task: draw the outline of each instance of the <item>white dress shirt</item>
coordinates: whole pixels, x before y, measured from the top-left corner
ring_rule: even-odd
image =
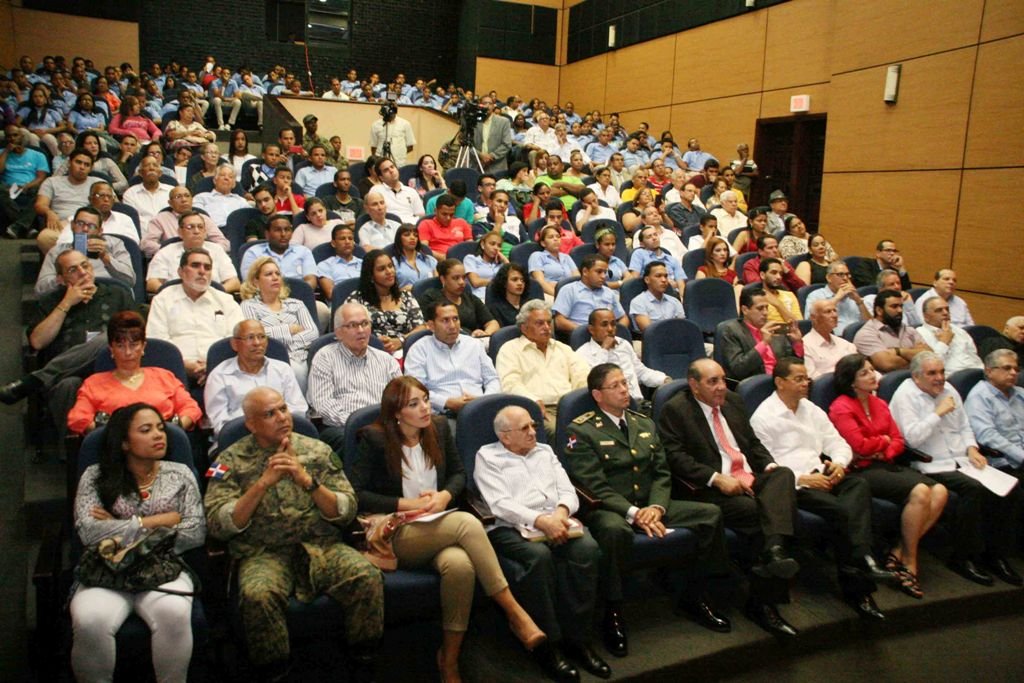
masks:
[[[961,400],[956,390],[947,382],[939,396],[934,398],[919,388],[911,377],[903,382],[894,394],[890,407],[891,413],[904,438],[907,445],[932,457],[933,461],[929,463],[914,461],[911,466],[925,473],[954,471],[957,467],[953,458],[966,457],[968,448],[977,444]],[[956,404],[956,409],[940,418],[934,410],[947,396],[952,396]]]
[[[231,295],[209,288],[194,301],[189,297],[183,286],[179,284],[165,289],[153,298],[147,322],[147,334],[150,338],[161,339],[171,342],[180,350],[184,361],[205,360],[208,349],[214,342],[232,335],[235,325],[244,319],[239,306]]]
[[[237,209],[250,208],[250,204],[241,196],[231,193],[223,194],[215,190],[196,194],[193,200],[193,206],[206,212],[217,226],[222,228],[226,225],[228,216]]]
[[[178,271],[181,256],[184,252],[184,244],[179,241],[164,246],[155,254],[147,269],[147,279],[157,279],[166,280],[178,278]],[[215,243],[207,241],[201,247],[209,252],[213,263],[212,279],[222,283],[229,279],[239,277],[230,258],[221,246]]]
[[[858,353],[854,344],[834,334],[830,334],[827,342],[814,328],[803,336],[804,356],[805,365],[810,379],[816,379],[827,373],[834,372],[837,362],[846,355]]]
[[[968,307],[965,301],[960,297],[954,294],[947,301],[949,308],[951,323],[960,327],[975,324]],[[934,288],[930,288],[915,301],[914,305],[919,319],[924,321],[924,303],[929,299],[939,296]]]
[[[496,370],[483,345],[475,338],[460,334],[451,347],[431,335],[426,336],[413,345],[405,359],[404,368],[407,375],[417,378],[429,389],[430,402],[435,413],[442,413],[448,398],[460,398],[464,394],[475,396],[501,392],[501,387]]]
[[[829,456],[835,463],[846,467],[852,459],[852,449],[835,428],[826,413],[807,399],[801,399],[795,413],[787,407],[775,391],[762,402],[751,418],[751,425],[756,435],[770,452],[777,463],[792,470],[799,480],[800,475],[823,471],[822,454]]]
[[[578,499],[573,486],[550,446],[546,444],[538,444],[525,455],[519,455],[511,452],[499,441],[480,447],[476,455],[474,477],[478,490],[496,519],[495,526],[535,528],[534,523],[538,516],[552,513],[559,505],[564,506],[571,515],[578,510]]]
[[[610,349],[606,349],[592,339],[577,349],[575,353],[583,359],[591,368],[603,363],[614,363],[622,370],[629,385],[630,396],[638,401],[642,399],[640,384],[651,387],[658,387],[665,383],[667,377],[665,373],[646,367],[637,355],[631,342],[616,336],[614,345]]]
[[[209,372],[205,383],[204,394],[205,413],[210,420],[215,437],[226,422],[243,415],[242,404],[245,394],[258,387],[270,387],[279,392],[284,398],[291,412],[307,413],[308,405],[299,387],[289,363],[266,357],[262,367],[257,373],[251,374],[242,370],[239,366],[238,359],[235,357],[222,362]]]
[[[399,216],[404,223],[416,224],[417,220],[425,215],[425,210],[422,200],[417,192],[409,186],[399,183],[398,188],[392,188],[384,184],[373,185],[370,191],[379,193],[385,200],[387,212]]]
[[[127,189],[123,196],[123,202],[136,209],[139,215],[141,226],[148,226],[151,220],[164,208],[168,206],[169,200],[169,193],[173,189],[171,185],[160,183],[155,191],[150,192],[140,183]]]
[[[946,374],[949,375],[962,369],[981,369],[985,366],[978,354],[972,337],[964,330],[954,324],[949,325],[954,337],[947,344],[939,340],[938,335],[942,330],[926,323],[916,330],[933,351],[943,358]]]

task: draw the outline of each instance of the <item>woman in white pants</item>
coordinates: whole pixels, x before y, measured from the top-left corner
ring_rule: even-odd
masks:
[[[163,461],[168,442],[162,417],[155,409],[141,402],[116,410],[108,423],[99,464],[90,465],[81,476],[75,502],[75,526],[84,546],[91,547],[112,536],[120,536],[124,545],[157,526],[177,529],[175,550],[180,553],[203,544],[206,531],[201,499],[195,477],[186,465]],[[70,606],[73,630],[72,667],[78,682],[111,681],[116,661],[115,635],[124,621],[134,610],[150,628],[153,664],[157,682],[185,682],[192,651],[191,613],[192,597],[157,591],[132,593],[76,584]],[[160,587],[189,593],[193,583],[185,571],[176,578]]]

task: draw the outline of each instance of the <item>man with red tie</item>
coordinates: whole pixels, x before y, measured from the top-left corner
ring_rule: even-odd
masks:
[[[660,415],[658,429],[673,477],[674,496],[717,505],[721,508],[726,526],[752,538],[761,549],[751,569],[751,587],[745,613],[757,624],[774,635],[796,637],[797,631],[780,616],[775,604],[788,601],[787,581],[799,571],[799,565],[785,550],[786,543],[793,535],[796,510],[795,479],[792,471],[777,464],[752,430],[744,405],[739,396],[727,390],[724,370],[711,359],[700,359],[690,364],[687,387],[668,400]]]

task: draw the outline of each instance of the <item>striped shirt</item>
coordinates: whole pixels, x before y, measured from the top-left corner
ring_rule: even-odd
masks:
[[[364,355],[356,356],[345,346],[339,342],[324,347],[314,356],[308,382],[308,396],[310,404],[329,426],[343,427],[351,413],[362,407],[379,403],[384,389],[388,382],[401,374],[397,361],[384,351],[368,347]]]
[[[300,363],[306,360],[308,348],[318,337],[318,328],[307,308],[301,300],[291,297],[280,300],[281,310],[273,311],[257,296],[243,301],[240,307],[245,318],[259,321],[265,329],[267,335],[283,343],[288,349],[290,361]],[[297,334],[292,334],[290,326],[298,324],[303,330]]]

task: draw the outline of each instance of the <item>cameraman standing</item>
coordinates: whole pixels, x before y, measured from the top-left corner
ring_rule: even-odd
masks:
[[[494,113],[495,103],[491,96],[485,95],[479,100],[479,108],[486,111],[487,117],[475,128],[473,142],[478,151],[485,173],[492,173],[508,170],[507,157],[512,145],[511,123],[504,115]]]
[[[371,154],[382,157],[386,156],[385,147],[389,147],[390,155],[396,165],[400,167],[406,163],[407,155],[411,153],[416,142],[411,125],[406,119],[397,116],[398,106],[392,101],[387,101],[380,109],[381,119],[374,122],[371,127],[370,138]]]

